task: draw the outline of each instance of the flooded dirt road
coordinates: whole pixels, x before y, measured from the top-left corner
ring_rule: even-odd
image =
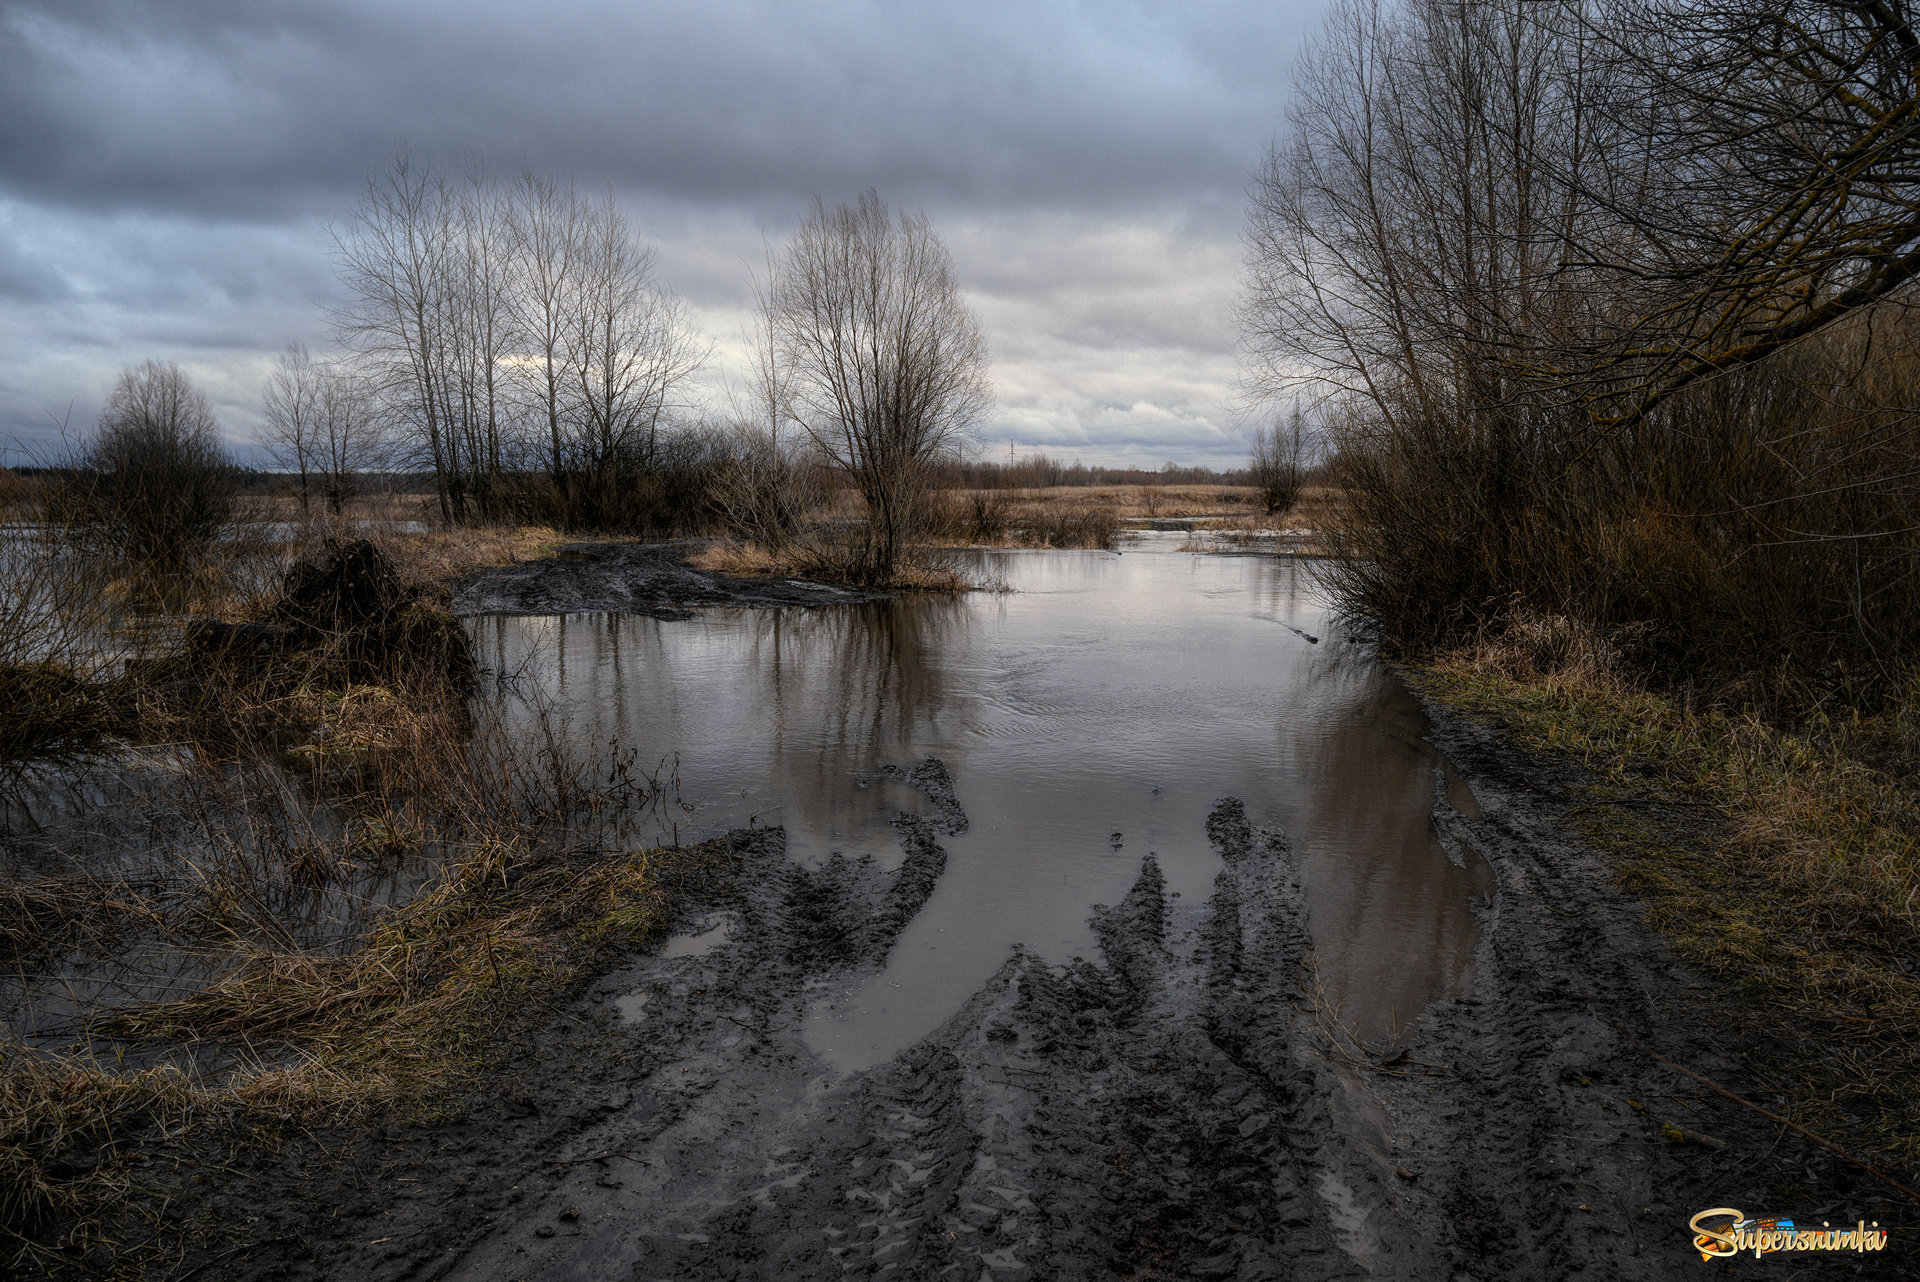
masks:
[[[932,1031],[997,971],[1016,944],[1056,966],[1093,952],[1092,905],[1119,902],[1151,853],[1176,897],[1199,912],[1222,865],[1204,830],[1209,807],[1228,794],[1291,837],[1327,998],[1362,1037],[1385,1037],[1436,998],[1460,991],[1475,945],[1474,907],[1493,885],[1484,859],[1449,859],[1429,824],[1438,787],[1469,812],[1473,801],[1426,739],[1426,717],[1389,671],[1332,635],[1306,565],[1290,560],[1133,552],[983,554],[980,573],[1007,581],[1010,593],[900,599],[829,610],[718,609],[672,623],[611,613],[475,619],[473,628],[486,661],[565,710],[582,744],[633,743],[649,758],[676,753],[682,803],[661,815],[660,840],[713,836],[749,822],[783,827],[789,857],[812,867],[834,855],[897,863],[894,814],[922,808],[898,770],[930,756],[944,762],[969,825],[947,839],[943,876],[877,972],[822,989],[810,1009],[806,1040],[829,1063],[848,1070],[880,1063]]]
[[[530,703],[547,696],[572,714],[570,734],[678,755],[680,799],[668,836],[725,835],[732,873],[690,894],[668,946],[602,976],[452,1121],[323,1136],[260,1167],[247,1186],[257,1236],[242,1255],[209,1260],[206,1276],[521,1279],[1669,1278],[1700,1266],[1683,1233],[1688,1214],[1769,1188],[1756,1166],[1778,1141],[1626,1043],[1617,1028],[1635,1027],[1685,1063],[1738,1080],[1739,1065],[1712,1041],[1702,984],[1667,958],[1573,825],[1570,781],[1457,724],[1433,723],[1388,671],[1335,634],[1299,564],[1141,550],[995,557],[1014,593],[808,609],[712,610],[675,621],[597,614],[473,619],[481,651]],[[1698,1150],[1661,1137],[1667,1116],[1726,1142]]]

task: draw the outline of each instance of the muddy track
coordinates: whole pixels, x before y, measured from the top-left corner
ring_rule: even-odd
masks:
[[[895,820],[903,857],[897,868],[837,857],[812,870],[788,862],[778,829],[734,833],[743,869],[731,887],[688,902],[688,926],[726,916],[726,938],[701,956],[643,956],[604,978],[520,1057],[521,1075],[475,1103],[465,1120],[281,1153],[250,1182],[249,1248],[211,1263],[202,1276],[500,1279],[1151,1278],[1667,1279],[1703,1267],[1681,1231],[1693,1210],[1767,1200],[1804,1178],[1806,1199],[1849,1198],[1837,1215],[1889,1213],[1867,1188],[1779,1140],[1626,1044],[1602,1014],[1644,1031],[1670,1056],[1738,1083],[1741,1062],[1713,1051],[1709,1002],[1652,940],[1598,858],[1568,837],[1567,804],[1485,736],[1443,724],[1443,742],[1482,802],[1477,821],[1436,800],[1435,829],[1464,858],[1490,858],[1497,870],[1473,996],[1433,1008],[1387,1061],[1351,1045],[1316,1000],[1310,938],[1285,834],[1250,824],[1238,800],[1222,799],[1206,825],[1225,866],[1205,904],[1171,898],[1150,855],[1123,902],[1095,913],[1099,955],[1056,968],[1020,951],[935,1034],[873,1070],[844,1075],[824,1069],[800,1039],[808,1006],[876,967],[937,884],[947,858],[940,842],[967,822],[952,780],[936,760],[895,772],[925,795],[926,810]],[[1728,1138],[1725,1151],[1667,1143],[1629,1099],[1684,1111],[1685,1125]],[[1900,1277],[1901,1259],[1823,1261],[1826,1272]]]
[[[612,542],[567,544],[554,557],[482,570],[466,579],[454,593],[453,608],[462,615],[545,615],[598,611],[624,613],[669,620],[690,619],[695,609],[722,606],[765,608],[785,606],[836,606],[884,598],[819,582],[730,576],[698,570],[686,561],[708,545],[703,540],[654,544]]]

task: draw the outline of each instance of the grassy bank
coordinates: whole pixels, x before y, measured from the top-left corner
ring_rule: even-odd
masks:
[[[135,1275],[179,1236],[163,1215],[181,1164],[207,1164],[224,1145],[259,1146],[287,1127],[389,1112],[421,1116],[452,1105],[521,1021],[538,1017],[606,959],[647,945],[667,926],[676,882],[722,873],[728,848],[645,849],[630,836],[671,790],[615,746],[581,754],[536,702],[510,727],[497,700],[471,700],[476,670],[464,632],[446,608],[433,563],[400,569],[371,542],[332,543],[287,570],[274,594],[227,601],[224,618],[198,619],[168,633],[93,692],[121,709],[113,734],[163,746],[177,765],[146,785],[128,760],[126,815],[103,847],[76,854],[25,843],[0,894],[0,960],[18,973],[24,1013],[33,975],[56,985],[71,951],[133,978],[162,974],[179,997],[98,1008],[76,998],[74,1042],[56,1050],[44,1031],[25,1024],[0,1049],[0,1256],[22,1274]],[[540,533],[467,531],[437,544],[445,566],[539,553]],[[229,1067],[212,1076],[157,1066],[204,1047]]]
[[[607,855],[487,841],[456,862],[408,903],[381,916],[360,946],[344,954],[258,950],[210,987],[181,1000],[136,1008],[104,1022],[96,1032],[128,1046],[216,1046],[245,1056],[245,1065],[217,1080],[193,1080],[172,1067],[125,1070],[96,1055],[15,1049],[0,1056],[0,1256],[19,1275],[135,1276],[173,1245],[164,1167],[216,1165],[226,1149],[269,1147],[287,1130],[375,1115],[427,1120],[459,1107],[463,1092],[515,1043],[514,1031],[552,1011],[609,960],[655,942],[669,927],[674,882],[723,875],[734,859],[726,842]]]
[[[1407,677],[1423,693],[1455,713],[1496,725],[1521,748],[1571,757],[1592,772],[1579,813],[1587,838],[1614,859],[1620,885],[1645,899],[1649,922],[1666,935],[1679,955],[1725,985],[1762,1019],[1730,1044],[1766,1093],[1760,1100],[1906,1181],[1920,1168],[1920,1044],[1910,1031],[1920,1022],[1920,976],[1910,965],[1920,938],[1920,789],[1911,768],[1920,731],[1908,709],[1812,721],[1790,732],[1735,712],[1690,709],[1681,699],[1640,689],[1557,627],[1535,622],[1504,644],[1478,644],[1408,666]]]
[[[877,583],[861,572],[857,561],[836,556],[832,547],[813,540],[791,543],[776,549],[748,541],[720,539],[689,559],[689,564],[708,572],[746,578],[796,579],[841,584],[856,588],[889,591],[967,592],[980,586],[947,558],[917,548],[895,563],[891,576]]]

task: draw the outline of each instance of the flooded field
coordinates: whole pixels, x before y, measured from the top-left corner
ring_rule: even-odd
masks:
[[[1223,795],[1241,798],[1253,819],[1290,834],[1325,995],[1360,1037],[1383,1039],[1436,998],[1461,991],[1476,943],[1474,906],[1492,887],[1484,861],[1451,861],[1432,833],[1436,791],[1467,812],[1473,801],[1428,741],[1423,713],[1388,670],[1333,631],[1307,563],[1278,558],[1193,556],[1164,534],[1134,541],[1125,552],[982,552],[978,569],[1012,591],[895,600],[820,610],[716,609],[673,622],[609,614],[474,618],[478,652],[524,695],[545,692],[584,747],[617,740],[678,771],[681,804],[661,812],[661,841],[708,836],[749,824],[784,826],[789,857],[815,866],[835,852],[898,863],[892,815],[927,803],[893,773],[929,756],[946,763],[969,827],[946,840],[946,870],[877,973],[815,993],[805,1040],[842,1069],[877,1064],[937,1028],[1022,945],[1055,964],[1094,952],[1090,908],[1119,902],[1153,853],[1183,913],[1201,913],[1222,861],[1207,839],[1206,815]]]
[[[1707,1180],[1627,1102],[1659,1095],[1659,1063],[1623,1055],[1607,1009],[1645,1025],[1652,995],[1686,989],[1539,770],[1476,728],[1429,716],[1388,667],[1337,628],[1305,557],[1200,554],[1181,529],[1132,534],[1118,551],[976,551],[972,571],[1007,590],[895,597],[700,571],[689,544],[586,544],[469,576],[441,621],[472,681],[424,713],[363,682],[331,694],[290,686],[299,733],[229,759],[162,742],[36,773],[7,800],[12,976],[0,998],[13,1037],[191,1080],[298,1089],[323,1037],[414,1077],[369,1083],[405,1107],[335,1119],[246,1154],[244,1168],[179,1169],[183,1221],[235,1242],[188,1265],[214,1278],[390,1278],[1080,1277],[1537,1278],[1570,1251],[1594,1277],[1664,1278],[1684,1252],[1608,1226],[1655,1217],[1669,1182]],[[1544,1244],[1510,1241],[1511,1223],[1549,1223],[1571,1199],[1611,1210]],[[485,1048],[443,1074],[443,1047]]]

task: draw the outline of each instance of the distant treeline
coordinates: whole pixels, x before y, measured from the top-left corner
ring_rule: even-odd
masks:
[[[1035,489],[1057,487],[1200,485],[1244,486],[1252,483],[1247,469],[1216,470],[1199,466],[1180,466],[1170,462],[1157,469],[1091,466],[1081,462],[1061,463],[1042,453],[1011,462],[983,461],[946,463],[936,473],[939,484],[947,488],[990,489]]]

